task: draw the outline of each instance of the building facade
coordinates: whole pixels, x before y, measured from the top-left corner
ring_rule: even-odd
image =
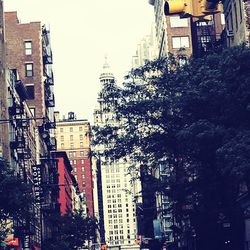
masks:
[[[157,58],[158,56],[157,52],[158,54],[156,39],[155,29],[154,25],[152,25],[150,34],[146,36],[137,44],[136,55],[132,57],[132,68],[137,68],[144,65],[147,61],[153,60]]]
[[[66,152],[62,151],[58,151],[53,154],[55,154],[55,158],[58,162],[58,174],[59,182],[58,180],[59,189],[59,193],[58,202],[60,206],[60,214],[62,215],[69,214],[73,214],[73,199],[72,188],[73,184],[72,177],[73,177],[71,173],[72,171],[72,167],[67,156]]]
[[[17,12],[4,12],[6,43],[6,67],[12,70],[14,82],[8,86],[8,129],[11,142],[10,145],[10,161],[24,181],[32,183],[35,201],[34,208],[35,218],[40,221],[36,223],[31,221],[30,225],[34,228],[32,234],[25,235],[25,243],[27,250],[33,247],[42,248],[43,241],[53,237],[53,232],[54,228],[49,221],[49,216],[53,213],[57,212],[57,200],[58,194],[56,190],[50,187],[51,184],[57,183],[57,168],[56,163],[51,154],[51,152],[56,150],[56,142],[54,134],[55,122],[53,109],[55,104],[53,90],[52,55],[50,44],[50,37],[49,30],[39,22],[24,23],[20,23],[17,17]],[[34,240],[34,234],[38,237]],[[19,99],[15,94],[19,94]]]
[[[248,47],[249,46],[250,38],[250,1],[246,0],[245,1],[239,0],[224,0],[222,2],[224,11],[226,28],[225,31],[226,45],[229,47],[241,44],[242,43],[247,43]]]
[[[96,156],[94,161],[97,166],[92,167],[96,171],[94,174],[96,183],[94,186],[97,190],[94,191],[96,201],[99,201],[98,206],[95,210],[101,227],[104,227],[104,232],[100,232],[101,236],[101,240],[106,240],[100,243],[105,243],[109,246],[120,246],[122,249],[126,247],[134,250],[137,237],[136,217],[135,213],[134,192],[130,187],[131,176],[129,172],[129,164],[124,162],[123,160],[117,161],[112,161],[107,158],[100,155],[103,148],[103,145],[97,145],[94,150]],[[104,102],[103,95],[105,95],[105,84],[115,84],[115,78],[106,60],[101,73],[100,76],[101,89],[98,96],[96,109],[94,111],[94,125],[101,127],[111,123],[115,124],[116,122],[114,114],[112,111],[112,107],[108,107],[107,103]],[[104,239],[102,238],[104,234]]]
[[[74,112],[69,112],[68,117],[60,119],[60,115],[59,112],[55,112],[57,128],[56,129],[56,135],[58,143],[58,150],[67,152],[67,154],[73,169],[73,173],[78,184],[80,192],[82,193],[87,207],[88,213],[92,217],[94,213],[93,194],[92,168],[91,158],[90,143],[90,124],[87,120],[81,119],[76,119]]]
[[[192,54],[192,46],[191,27],[190,18],[182,18],[178,15],[170,16],[164,16],[164,6],[165,0],[149,0],[149,2],[154,8],[155,20],[156,36],[158,45],[159,57],[165,56],[169,53],[176,54],[181,50],[179,49],[185,49],[184,53],[188,56]]]

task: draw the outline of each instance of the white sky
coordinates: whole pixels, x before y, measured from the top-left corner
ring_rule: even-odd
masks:
[[[84,118],[93,121],[93,111],[95,106],[100,83],[99,82],[99,77],[104,61],[105,54],[108,54],[108,60],[118,81],[121,82],[125,74],[131,67],[131,60],[136,51],[136,46],[144,36],[150,33],[151,24],[153,23],[153,6],[149,5],[148,0],[4,0],[4,11],[17,11],[18,17],[21,23],[25,23],[35,21],[39,21],[50,26],[53,57],[53,67],[55,82],[55,91],[56,105],[55,110],[60,111],[61,115],[66,114],[70,111],[74,111],[79,119]]]

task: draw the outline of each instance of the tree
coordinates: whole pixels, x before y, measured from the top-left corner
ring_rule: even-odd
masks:
[[[13,229],[12,225],[14,220],[19,221],[19,222],[29,218],[30,214],[29,210],[32,203],[31,192],[31,186],[24,182],[21,178],[16,175],[14,171],[8,163],[2,158],[0,158],[0,242],[3,243],[6,239],[7,234],[11,232]]]
[[[77,211],[73,215],[67,214],[63,216],[59,215],[51,217],[50,220],[53,225],[58,228],[58,232],[55,238],[49,239],[45,241],[44,245],[45,249],[50,250],[54,250],[61,249],[59,250],[75,249],[82,248],[87,240],[95,239],[95,231],[97,226],[95,218],[84,217],[82,211]]]
[[[106,144],[106,149],[103,153],[113,158],[128,157],[152,169],[164,163],[170,171],[170,175],[164,182],[159,185],[161,191],[168,195],[172,201],[172,211],[175,215],[177,221],[183,222],[187,217],[191,225],[181,232],[189,234],[188,230],[195,230],[197,237],[197,249],[224,249],[224,239],[230,236],[231,249],[243,249],[242,243],[243,229],[242,224],[243,212],[237,200],[239,193],[239,186],[244,182],[249,188],[250,153],[250,50],[243,45],[237,47],[214,53],[198,59],[191,59],[186,65],[178,65],[178,60],[171,56],[163,59],[148,63],[139,69],[133,69],[128,76],[122,88],[116,87],[111,91],[107,89],[106,102],[115,98],[114,109],[120,126],[109,125],[103,128],[94,128],[95,143]],[[229,225],[230,231],[226,230],[223,225]]]

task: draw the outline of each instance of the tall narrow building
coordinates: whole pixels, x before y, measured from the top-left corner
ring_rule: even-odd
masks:
[[[134,198],[134,192],[125,192],[131,189],[130,184],[131,176],[128,170],[129,164],[121,160],[119,161],[112,161],[104,157],[99,155],[103,147],[102,145],[98,145],[95,149],[96,160],[93,161],[94,164],[93,168],[94,172],[95,188],[94,192],[95,196],[95,200],[99,202],[95,208],[95,212],[100,223],[100,228],[105,230],[100,231],[101,241],[109,246],[120,246],[122,250],[123,248],[131,249],[135,249],[135,243],[137,234]],[[115,78],[106,59],[99,80],[100,78],[101,89],[98,96],[96,109],[94,111],[94,125],[97,126],[102,127],[108,124],[117,122],[110,106],[107,110],[107,104],[102,97],[105,93],[105,86],[111,84],[115,84]]]
[[[59,112],[55,112],[56,122],[57,127],[56,130],[56,136],[58,143],[58,151],[65,151],[67,154],[73,169],[73,173],[78,183],[79,189],[82,194],[87,206],[87,212],[90,216],[94,216],[93,192],[92,169],[91,157],[90,144],[90,123],[85,119],[76,119],[74,112],[69,112],[67,118],[63,117],[61,120]]]
[[[11,151],[12,163],[16,162],[18,174],[23,178],[24,182],[32,183],[35,201],[31,206],[31,210],[34,211],[34,222],[28,223],[35,228],[34,232],[22,233],[21,236],[25,242],[25,246],[38,249],[43,248],[43,242],[54,237],[54,227],[49,220],[50,215],[56,213],[58,208],[57,203],[57,192],[55,188],[51,188],[49,184],[55,184],[57,180],[56,162],[51,159],[51,151],[56,151],[56,142],[54,134],[55,125],[54,112],[55,101],[54,99],[52,63],[53,63],[49,29],[39,22],[21,23],[18,19],[17,12],[4,12],[6,47],[6,66],[13,71],[13,78],[9,85],[8,94],[9,115],[13,121],[9,127]],[[16,91],[19,96],[15,95]],[[23,95],[25,91],[25,98]]]

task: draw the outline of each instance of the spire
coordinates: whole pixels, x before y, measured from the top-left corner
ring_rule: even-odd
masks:
[[[114,75],[113,74],[110,66],[108,62],[108,58],[107,54],[105,54],[103,67],[102,71],[100,75],[100,80],[109,79],[114,79]]]
[[[104,70],[111,67],[109,65],[108,62],[108,57],[106,53],[104,58],[105,60],[103,67]]]

